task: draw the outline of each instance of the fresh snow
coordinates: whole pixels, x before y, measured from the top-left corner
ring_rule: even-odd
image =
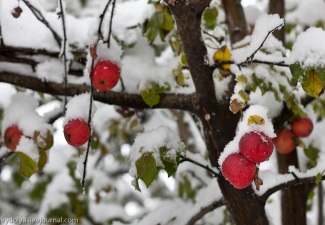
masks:
[[[292,51],[290,55],[290,64],[297,63],[305,67],[325,66],[325,44],[324,40],[325,36],[325,31],[320,28],[311,27],[297,37],[297,39],[293,46]]]

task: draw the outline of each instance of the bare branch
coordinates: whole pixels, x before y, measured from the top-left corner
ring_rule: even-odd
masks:
[[[50,26],[49,22],[45,19],[44,15],[28,1],[26,0],[22,0],[35,16],[38,20],[44,24],[51,32],[56,41],[59,46],[61,45],[61,38],[54,29]]]
[[[251,55],[247,57],[246,61],[244,62],[243,63],[246,63],[253,60],[255,55],[263,46],[265,42],[271,33],[283,26],[284,25],[283,23],[279,25],[272,29],[273,30],[268,31],[268,33],[260,45]],[[239,63],[240,66],[242,63]]]
[[[204,216],[210,212],[211,212],[217,208],[218,208],[224,205],[225,204],[223,199],[220,199],[220,200],[212,202],[213,203],[209,205],[201,208],[202,209],[195,214],[193,216],[187,223],[186,225],[193,225],[199,220],[204,217]]]
[[[220,175],[220,174],[216,172],[208,166],[206,164],[206,166],[196,161],[189,158],[185,157],[181,155],[180,154],[180,158],[183,159],[178,163],[187,162],[185,161],[189,162],[193,163],[193,164],[198,166],[206,170],[214,177],[219,177]]]
[[[36,91],[49,94],[55,96],[72,96],[87,92],[89,91],[90,87],[84,84],[68,84],[65,90],[61,84],[49,81],[43,81],[30,75],[22,75],[14,73],[4,71],[0,71],[0,82],[8,83]],[[133,108],[142,109],[146,109],[150,108],[143,100],[141,96],[138,94],[123,93],[110,91],[104,91],[102,92],[94,92],[94,99],[100,102],[104,103],[111,104]],[[160,102],[151,108],[159,108],[178,109],[190,111],[193,111],[194,106],[193,102],[195,98],[193,94],[189,95],[183,94],[166,93],[160,95]]]
[[[112,0],[108,0],[105,6],[103,11],[100,15],[100,17],[99,15],[100,20],[97,32],[98,38],[98,40],[103,40],[104,38],[101,28],[102,28],[103,19],[104,19],[106,12],[107,11],[110,4]]]
[[[64,9],[62,0],[59,0],[60,12],[61,19],[62,23],[63,35],[63,42],[61,47],[62,49],[61,51],[63,55],[64,69],[64,88],[66,88],[68,81],[68,67],[67,50],[67,36],[66,32],[65,15],[65,9]],[[65,96],[64,99],[64,110],[65,112],[66,108],[65,106],[67,102],[67,96]]]
[[[111,0],[113,1],[112,4],[112,8],[111,13],[109,26],[108,33],[107,47],[109,48],[110,46],[110,39],[112,31],[112,25],[114,13],[115,8],[116,0]]]

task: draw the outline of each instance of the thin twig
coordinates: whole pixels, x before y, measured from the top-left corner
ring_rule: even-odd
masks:
[[[283,23],[279,25],[272,29],[273,30],[268,31],[268,33],[260,45],[251,55],[247,57],[246,61],[249,61],[253,60],[253,59],[255,55],[263,46],[269,35],[275,31],[277,29],[278,29],[284,25]]]
[[[193,225],[199,220],[204,217],[204,216],[210,212],[211,212],[217,208],[223,206],[225,204],[224,199],[221,199],[217,201],[213,201],[212,204],[206,206],[201,208],[200,211],[199,211],[191,217],[191,218],[187,223],[186,225]]]
[[[4,40],[2,35],[2,31],[1,20],[0,23],[0,45],[2,46],[6,45],[4,43]]]
[[[110,45],[110,39],[112,31],[112,25],[114,13],[115,8],[116,0],[111,0],[113,1],[112,4],[112,8],[110,17],[110,21],[109,25],[108,34],[107,46],[109,49]]]
[[[219,177],[220,175],[208,166],[206,166],[196,161],[189,158],[185,157],[181,155],[180,154],[181,161],[180,159],[180,163],[188,161],[186,162],[190,162],[206,170],[212,174],[214,178],[215,177]]]
[[[108,0],[107,4],[105,6],[103,11],[100,15],[100,17],[99,15],[100,20],[97,32],[98,38],[98,40],[103,40],[104,38],[102,31],[101,31],[103,20],[105,16],[106,11],[107,11],[110,4],[112,0]]]
[[[2,167],[8,159],[9,158],[13,155],[14,155],[14,152],[10,151],[8,152],[7,152],[3,155],[0,157],[0,172],[2,168]]]
[[[67,37],[66,30],[65,17],[65,13],[62,0],[59,0],[60,10],[60,14],[62,23],[63,33],[63,38],[62,49],[61,53],[63,54],[64,68],[64,89],[66,89],[68,81],[68,67],[67,50]],[[64,112],[66,111],[66,107],[65,107],[67,103],[67,96],[64,96]]]
[[[93,79],[92,79],[95,60],[93,57],[92,60],[90,72],[90,85],[91,83],[90,90],[90,101],[89,106],[88,125],[91,131],[92,129],[91,123],[92,117],[92,112],[93,96],[94,92],[93,83]],[[82,179],[81,183],[82,185],[82,189],[85,190],[85,184],[87,168],[88,159],[91,143],[92,136],[90,135],[87,146],[85,158],[83,164],[84,166]],[[109,5],[112,0],[109,0],[106,5],[101,15],[100,14],[100,19],[98,29],[98,37],[97,42],[103,39],[103,35],[101,31],[101,27],[103,22],[104,17]]]
[[[26,0],[22,0],[31,11],[37,19],[41,22],[50,30],[54,37],[56,41],[59,46],[61,45],[61,38],[56,32],[50,25],[48,21],[45,18],[41,12],[36,8],[28,1]]]
[[[88,121],[88,125],[90,129],[91,131],[92,129],[91,123],[92,117],[92,113],[93,95],[93,78],[92,80],[94,64],[95,60],[93,59],[92,59],[90,77],[90,84],[91,82],[90,91],[90,97],[89,110]],[[85,188],[85,182],[87,170],[87,167],[88,157],[90,149],[92,136],[90,135],[87,146],[85,158],[83,164],[84,166],[82,180],[81,182],[83,191]]]

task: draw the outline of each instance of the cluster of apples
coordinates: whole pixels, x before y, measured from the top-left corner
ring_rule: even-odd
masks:
[[[115,62],[105,59],[107,60],[102,60],[97,63],[94,67],[91,78],[92,78],[92,83],[94,88],[99,91],[105,91],[110,90],[115,87],[119,80],[120,76],[120,68]],[[90,128],[88,123],[85,120],[78,118],[72,119],[65,124],[64,129],[64,135],[67,142],[71,145],[76,147],[80,146],[84,144],[88,141],[91,134]]]
[[[291,125],[291,130],[290,128],[286,128],[282,130],[277,133],[277,137],[273,139],[273,142],[277,149],[279,153],[284,154],[288,154],[292,152],[295,148],[296,144],[295,139],[295,137],[306,137],[310,135],[313,129],[313,124],[310,118],[298,118],[293,121]]]
[[[262,132],[258,131],[252,131],[247,133],[242,136],[239,142],[239,152],[231,154],[226,158],[222,164],[222,172],[224,176],[235,188],[240,189],[246,188],[248,186],[257,178],[257,170],[256,165],[269,159],[273,151],[274,147],[271,138]]]

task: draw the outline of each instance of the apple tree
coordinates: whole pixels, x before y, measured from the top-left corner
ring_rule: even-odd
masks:
[[[323,92],[325,84],[325,20],[324,16],[325,2],[320,0],[300,1],[269,0],[246,2],[238,0],[127,0],[123,1],[111,0],[0,0],[0,107],[1,111],[0,218],[47,218],[46,224],[139,224],[188,224],[247,224],[251,225],[284,224],[289,225],[324,224],[325,145],[323,136],[325,129],[325,104]]]

